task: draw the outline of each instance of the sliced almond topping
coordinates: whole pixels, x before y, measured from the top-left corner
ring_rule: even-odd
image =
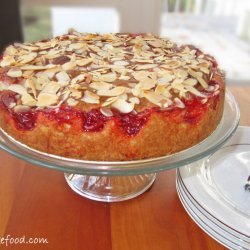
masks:
[[[21,85],[15,84],[11,84],[8,88],[8,90],[10,90],[21,95],[25,94],[27,93],[27,89]]]
[[[132,62],[142,63],[146,63],[153,64],[154,62],[154,60],[149,59],[151,60],[147,59],[140,59],[134,58],[136,59],[131,59]]]
[[[95,52],[99,52],[100,50],[100,48],[98,46],[92,45],[87,46],[93,51]]]
[[[59,99],[58,100],[58,96],[54,94],[44,93],[40,93],[38,96],[38,98],[36,106],[41,107],[45,107],[53,105],[57,103]]]
[[[89,59],[84,59],[76,60],[76,64],[79,66],[85,66],[93,62],[93,59],[91,58],[87,58]]]
[[[178,61],[170,60],[172,61],[165,61],[164,64],[160,65],[161,68],[170,69],[172,69],[180,67],[182,64],[182,62]]]
[[[147,41],[148,44],[156,48],[162,47],[163,45],[163,41],[159,40],[154,40],[150,41]]]
[[[195,88],[191,86],[185,86],[185,89],[195,95],[200,97],[204,97],[205,99],[206,96],[200,92]]]
[[[25,112],[29,111],[30,109],[30,107],[29,106],[21,105],[16,105],[14,108],[14,112],[18,113]]]
[[[112,88],[112,84],[104,82],[92,82],[89,86],[94,89],[97,90],[108,90]]]
[[[76,63],[74,62],[70,62],[72,61],[65,63],[62,65],[62,69],[65,71],[71,70],[75,69],[76,65]]]
[[[104,107],[108,106],[114,102],[118,99],[117,95],[116,97],[111,97],[105,100],[101,105],[103,107]]]
[[[37,57],[37,53],[35,52],[31,52],[31,53],[24,55],[23,55],[18,58],[20,63],[24,64],[32,61]]]
[[[188,78],[190,79],[186,79],[183,83],[186,85],[194,86],[199,82],[197,80],[193,78]]]
[[[161,101],[166,100],[166,96],[165,98],[163,95],[150,91],[144,93],[145,98],[151,102],[152,103],[158,106],[162,107],[162,105]]]
[[[57,93],[61,86],[59,83],[55,82],[50,82],[46,84],[43,88],[41,92],[42,93],[47,93],[56,95],[55,94]]]
[[[69,45],[69,49],[75,50],[80,49],[84,47],[85,47],[85,43],[74,43]]]
[[[116,61],[115,60],[114,65],[121,66],[126,66],[130,64],[126,61]]]
[[[157,64],[144,64],[136,66],[136,70],[144,70],[154,68],[158,66]]]
[[[156,81],[153,80],[149,78],[144,78],[146,79],[141,80],[139,83],[141,89],[144,90],[149,90],[155,87]]]
[[[30,95],[30,94],[26,93],[22,95],[21,100],[23,105],[30,106],[36,106],[37,101]]]
[[[59,82],[66,82],[70,81],[70,77],[69,76],[65,71],[62,71],[58,73],[57,72],[56,77]]]
[[[71,82],[73,84],[81,82],[85,79],[86,75],[84,74],[79,74],[79,75],[72,79]]]
[[[121,80],[126,80],[126,81],[131,79],[130,76],[122,75],[118,78]]]
[[[103,108],[100,108],[100,112],[105,116],[108,117],[112,117],[113,115],[113,113],[110,108],[105,107],[101,107]]]
[[[112,82],[116,80],[116,74],[114,73],[107,73],[109,74],[104,74],[99,77],[99,80],[105,82]]]
[[[50,64],[49,64],[47,65],[25,65],[20,67],[21,70],[41,70],[50,69],[58,66]]]
[[[37,96],[36,87],[34,81],[31,79],[27,79],[26,82],[27,86],[31,89],[33,94],[36,99]]]
[[[70,96],[74,98],[75,99],[80,99],[82,96],[82,92],[77,90],[75,90],[71,92]]]
[[[5,56],[1,62],[0,60],[0,66],[3,67],[9,66],[14,64],[15,62],[14,58],[11,56]]]
[[[10,69],[7,73],[7,75],[14,78],[19,77],[23,76],[22,75],[22,71],[20,69],[16,68],[14,68]]]
[[[99,104],[101,102],[99,101],[100,97],[99,96],[87,90],[84,92],[84,95],[82,99],[81,100],[87,103],[95,104]]]
[[[5,82],[0,81],[0,91],[4,90],[8,90],[9,85]]]
[[[206,89],[208,86],[208,85],[205,81],[200,75],[199,73],[194,71],[190,69],[189,68],[188,72],[191,76],[197,79],[198,81],[202,86],[202,87]]]
[[[79,101],[72,98],[68,98],[70,99],[67,99],[67,104],[70,106],[76,106],[79,102]]]
[[[169,84],[172,79],[173,81],[174,76],[170,75],[165,75],[165,76],[158,79],[157,78],[157,83],[160,85],[168,85]]]
[[[13,44],[17,47],[30,51],[35,51],[39,50],[39,47],[34,46],[30,45],[27,45],[19,43],[17,43]]]
[[[23,71],[22,76],[24,78],[28,78],[32,76],[34,72],[30,70],[26,70],[28,71]]]
[[[126,90],[125,87],[119,86],[120,87],[116,87],[112,89],[102,89],[97,91],[97,94],[100,96],[117,96],[122,95],[125,91]]]
[[[185,105],[179,98],[175,97],[177,98],[174,98],[175,106],[183,109],[184,107],[185,109]]]
[[[119,99],[119,97],[116,101],[111,104],[112,107],[118,110],[122,113],[130,113],[134,108],[134,103],[130,103],[122,99]]]
[[[136,97],[131,97],[130,99],[129,97],[129,102],[136,104],[139,104],[140,103],[140,99]]]

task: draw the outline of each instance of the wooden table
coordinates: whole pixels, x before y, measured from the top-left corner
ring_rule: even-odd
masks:
[[[198,249],[226,249],[200,229],[187,214],[181,204],[177,195],[175,185],[175,170],[166,171],[158,174],[156,181],[150,190],[135,199],[118,203],[111,204],[92,201],[79,196],[68,187],[61,172],[31,165],[12,156],[0,150],[1,163],[0,168],[0,243],[2,237],[14,238],[19,237],[46,238],[49,244],[25,244],[11,245],[12,249],[30,249],[73,250],[77,249],[92,250],[104,250],[108,249],[119,250],[135,250]],[[234,87],[230,88],[238,101],[241,111],[241,125],[250,125],[250,87]],[[0,244],[0,249],[7,249],[4,244]]]

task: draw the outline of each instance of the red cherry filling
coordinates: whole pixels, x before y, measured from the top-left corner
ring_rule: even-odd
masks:
[[[153,110],[152,109],[150,110],[146,110],[137,114],[130,113],[128,114],[123,114],[116,112],[118,113],[114,115],[118,117],[119,124],[123,130],[124,131],[129,135],[136,135],[141,129],[147,121],[149,117]]]
[[[31,130],[35,127],[38,113],[35,111],[29,111],[27,112],[12,112],[11,114],[16,123],[17,127],[20,129],[27,130]]]
[[[103,129],[106,122],[106,121],[110,119],[102,114],[99,110],[95,109],[91,110],[91,111],[84,114],[83,127],[84,131],[97,132]]]
[[[184,102],[186,106],[185,114],[184,115],[184,119],[187,123],[196,124],[200,119],[206,108],[206,105],[204,105],[197,99],[190,99],[192,100],[187,100]]]

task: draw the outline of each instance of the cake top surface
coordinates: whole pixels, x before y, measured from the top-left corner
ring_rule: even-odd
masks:
[[[89,110],[93,108],[99,108],[106,115],[110,115],[110,109],[116,109],[122,113],[128,113],[141,110],[148,107],[158,107],[162,109],[167,109],[172,107],[185,108],[185,99],[196,97],[204,103],[208,97],[219,93],[219,84],[213,81],[214,75],[219,73],[214,59],[191,46],[185,46],[179,47],[167,39],[163,39],[150,34],[133,34],[123,33],[98,35],[100,34],[84,34],[71,30],[68,34],[56,37],[52,39],[30,43],[16,43],[7,47],[0,62],[0,90],[10,90],[17,94],[19,102],[9,103],[9,108],[17,112],[32,108],[41,109],[58,107],[64,103],[70,106],[79,107],[84,110]]]

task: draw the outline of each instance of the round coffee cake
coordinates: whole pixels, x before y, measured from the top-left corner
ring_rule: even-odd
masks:
[[[0,127],[15,139],[35,149],[52,154],[72,158],[101,161],[118,161],[142,159],[166,155],[181,151],[196,144],[207,137],[215,130],[221,119],[223,111],[225,85],[223,75],[219,69],[214,58],[191,46],[178,46],[169,40],[160,38],[150,34],[130,34],[126,33],[110,34],[83,34],[72,30],[67,34],[52,39],[29,43],[16,43],[7,47],[0,60]]]

